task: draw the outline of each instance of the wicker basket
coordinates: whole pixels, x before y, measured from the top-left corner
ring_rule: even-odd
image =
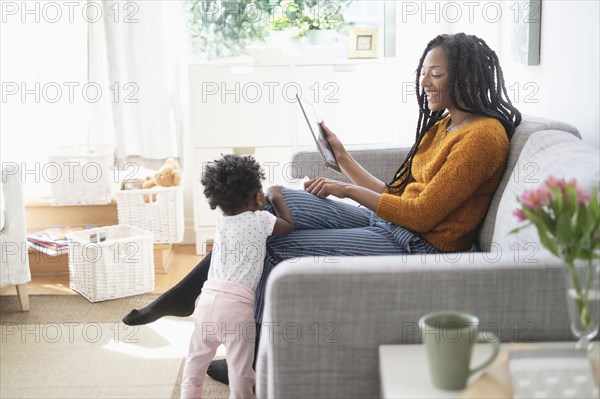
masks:
[[[119,224],[127,224],[153,232],[155,243],[177,243],[183,241],[184,227],[183,186],[173,187],[156,187],[148,189],[128,190],[121,190],[116,193]]]
[[[69,266],[70,288],[80,293],[91,302],[95,302],[124,297],[150,292],[154,290],[154,274],[153,241],[151,232],[124,225],[115,225],[74,232],[69,234]],[[99,242],[92,242],[104,239]]]
[[[57,174],[50,179],[52,190],[52,205],[73,205],[106,204],[111,202],[117,185],[111,169],[114,163],[114,147],[106,145],[85,146],[81,145],[59,147],[49,155],[49,165],[57,169]]]

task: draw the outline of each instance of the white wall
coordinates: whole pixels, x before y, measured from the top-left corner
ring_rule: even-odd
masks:
[[[511,32],[516,10],[521,9],[520,19],[525,17],[523,3],[512,1],[432,1],[428,2],[402,1],[397,3],[397,29],[396,54],[400,60],[398,73],[405,85],[414,82],[414,72],[420,56],[428,41],[438,34],[463,32],[481,37],[496,51],[500,59],[510,97],[521,112],[561,120],[572,124],[580,130],[584,141],[596,147],[600,147],[600,66],[599,62],[600,42],[599,18],[600,12],[600,1],[542,0],[541,31],[541,64],[536,66],[525,66],[514,61],[511,52]],[[399,143],[405,143],[409,138],[413,138],[417,117],[416,97],[398,87],[398,94],[401,98],[399,110],[400,124],[404,129],[399,134]]]
[[[511,57],[509,20],[502,21],[502,42],[499,56],[503,61],[506,76],[519,84],[521,97],[517,105],[522,112],[553,118],[570,123],[579,128],[583,141],[600,148],[600,30],[599,25],[600,1],[584,1],[542,0],[540,66],[527,66],[514,62]],[[531,98],[538,103],[524,101],[525,95],[533,93],[532,88],[540,90]],[[530,82],[528,91],[523,87]]]

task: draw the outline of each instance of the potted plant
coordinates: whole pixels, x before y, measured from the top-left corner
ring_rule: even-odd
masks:
[[[293,38],[298,39],[305,37],[308,38],[310,44],[323,44],[328,45],[336,43],[337,34],[344,25],[344,19],[342,10],[353,0],[324,1],[312,0],[285,0],[280,2],[281,13],[274,15],[271,21],[270,29],[275,32],[280,32],[285,31],[287,35]]]
[[[238,0],[234,2],[223,0],[186,0],[186,11],[188,19],[188,28],[194,52],[208,59],[233,57],[246,54],[250,45],[265,42],[268,38],[274,47],[286,47],[290,45],[297,48],[299,43],[290,39],[298,39],[307,38],[313,44],[331,44],[337,33],[345,25],[342,11],[352,0]],[[329,38],[317,36],[329,31]]]
[[[191,42],[194,52],[203,56],[208,59],[234,57],[246,53],[246,49],[249,44],[265,41],[268,36],[269,20],[265,15],[269,15],[273,7],[272,0],[237,0],[236,2],[216,0],[209,1],[205,0],[186,0],[186,11]]]
[[[589,342],[597,335],[600,324],[600,202],[597,187],[589,194],[581,190],[574,179],[567,181],[550,176],[539,188],[525,191],[517,200],[522,207],[515,209],[514,214],[520,222],[529,221],[527,225],[513,229],[511,233],[533,224],[537,230],[541,244],[555,256],[563,260],[565,276],[567,306],[573,334],[579,339],[576,347],[580,349],[589,348]]]

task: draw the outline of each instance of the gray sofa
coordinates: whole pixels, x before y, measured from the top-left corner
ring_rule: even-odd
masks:
[[[576,177],[584,188],[598,185],[600,162],[598,150],[583,143],[577,130],[568,124],[525,115],[513,137],[507,168],[478,236],[479,252],[432,255],[408,255],[369,257],[300,258],[284,262],[275,268],[268,280],[262,333],[257,364],[257,397],[262,398],[373,398],[381,396],[378,366],[378,346],[382,344],[411,344],[420,342],[416,321],[424,313],[439,310],[460,310],[478,315],[483,329],[498,334],[503,342],[526,341],[572,340],[566,308],[562,264],[539,245],[536,230],[531,227],[513,235],[507,233],[518,224],[511,211],[517,206],[516,196],[526,189],[536,187],[550,175],[567,178]],[[388,181],[409,149],[379,149],[353,152],[353,156],[368,170],[383,181]],[[295,178],[311,177],[321,160],[314,151],[295,153]],[[327,172],[331,177],[344,179],[334,172]]]

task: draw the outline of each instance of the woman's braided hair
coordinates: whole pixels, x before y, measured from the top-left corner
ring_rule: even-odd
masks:
[[[420,77],[425,57],[430,50],[436,47],[441,47],[448,58],[449,71],[448,88],[457,88],[464,107],[458,104],[455,90],[450,90],[450,99],[454,107],[461,111],[479,114],[495,118],[503,125],[510,141],[515,129],[521,122],[521,114],[512,104],[508,97],[503,75],[496,53],[481,39],[473,35],[460,33],[452,35],[443,34],[438,36],[429,42],[420,59],[416,73],[416,89],[419,108],[419,116],[416,132],[416,139],[405,160],[397,171],[393,180],[387,187],[395,191],[401,191],[408,183],[411,175],[412,161],[421,141],[426,133],[437,122],[449,114],[444,110],[433,112],[429,110],[424,89],[420,87]]]
[[[204,193],[208,201],[210,208],[214,209],[218,206],[225,214],[234,214],[241,209],[245,207],[253,201],[256,195],[262,188],[262,181],[265,177],[264,173],[259,163],[251,156],[242,156],[234,154],[225,154],[222,158],[206,164],[201,182],[204,187]]]

